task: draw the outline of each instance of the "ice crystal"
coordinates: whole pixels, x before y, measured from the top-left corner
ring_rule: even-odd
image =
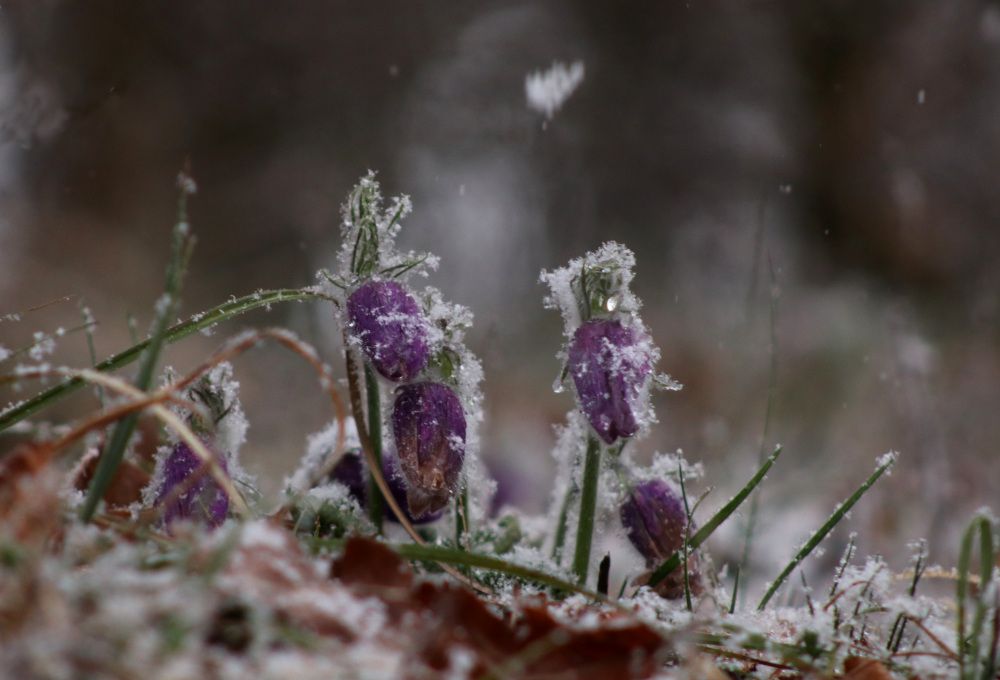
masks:
[[[568,66],[560,62],[554,62],[550,68],[544,71],[536,71],[527,75],[525,79],[525,93],[529,107],[543,114],[550,120],[577,88],[582,84],[585,74],[585,67],[583,61],[576,61]]]

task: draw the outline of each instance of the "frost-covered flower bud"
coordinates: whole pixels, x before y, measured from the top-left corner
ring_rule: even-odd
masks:
[[[639,484],[634,487],[620,509],[621,521],[633,546],[641,553],[649,567],[659,565],[683,547],[687,522],[687,517],[682,498],[668,482],[657,479],[653,479]]]
[[[440,383],[423,382],[403,386],[398,389],[392,415],[393,431],[401,469],[407,485],[407,501],[410,512],[418,518],[441,509],[446,505],[456,486],[464,459],[466,434],[466,419],[458,396],[448,387]]]
[[[368,476],[361,450],[355,448],[346,452],[334,467],[327,479],[339,483],[347,488],[350,496],[355,499],[362,509],[368,509]],[[387,452],[382,455],[382,467],[383,475],[392,494],[397,503],[406,514],[411,524],[419,525],[436,521],[442,516],[443,511],[429,513],[416,519],[409,510],[407,500],[407,488],[395,456]],[[387,504],[384,504],[384,517],[391,522],[399,522]]]
[[[378,280],[366,283],[353,292],[347,300],[347,312],[352,335],[357,338],[365,355],[380,374],[394,382],[407,382],[414,379],[427,364],[429,359],[428,332],[427,321],[418,303],[402,285],[394,281]]]
[[[630,437],[639,430],[637,415],[642,407],[641,401],[644,388],[652,372],[648,341],[635,329],[616,320],[594,319],[580,325],[575,332],[568,350],[568,370],[572,376],[582,411],[598,435],[609,445],[621,437]]]
[[[229,507],[229,498],[212,476],[211,471],[186,443],[178,441],[169,452],[162,466],[162,480],[155,502],[156,506],[166,505],[162,510],[163,522],[168,525],[174,521],[184,519],[202,523],[211,527],[217,527],[225,520]],[[228,474],[225,459],[212,446],[205,442],[206,447],[213,455],[224,473]],[[174,491],[182,484],[187,485],[183,491]],[[189,480],[194,473],[199,475],[195,481]]]
[[[444,512],[443,508],[425,514],[419,517],[415,517],[409,506],[407,495],[407,486],[400,469],[398,461],[394,455],[383,453],[382,463],[383,475],[397,503],[404,512],[411,524],[418,525],[431,523],[440,519]],[[398,523],[398,519],[389,507],[384,503],[384,515],[387,520]]]
[[[330,481],[339,483],[348,489],[349,493],[358,503],[363,508],[367,506],[367,477],[363,458],[360,449],[354,448],[344,453],[328,475]]]

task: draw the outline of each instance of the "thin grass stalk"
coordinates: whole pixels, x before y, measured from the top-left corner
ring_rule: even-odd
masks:
[[[778,446],[742,489],[727,503],[698,531],[691,538],[689,542],[689,550],[697,550],[727,518],[733,514],[753,490],[759,485],[782,452],[782,447]],[[651,574],[648,585],[653,588],[680,565],[681,559],[680,550],[676,552]]]
[[[682,464],[678,460],[678,473],[686,519],[684,528],[683,555],[683,582],[686,607],[689,612],[693,610],[690,587],[689,568],[689,554],[690,526],[692,519],[692,513],[687,500],[686,488]]]
[[[776,395],[777,377],[777,346],[776,329],[777,301],[775,275],[774,269],[769,257],[769,276],[771,289],[769,299],[769,343],[768,347],[769,363],[767,393],[763,427],[758,452],[758,467],[763,463]],[[755,493],[751,499],[744,539],[744,544],[740,564],[742,570],[748,570],[752,552],[752,545],[759,509],[759,494]],[[763,214],[761,214],[761,230],[763,227]]]
[[[815,532],[806,543],[796,554],[785,568],[772,583],[758,605],[757,610],[762,611],[787,578],[794,570],[832,530],[858,501],[885,472],[891,468],[895,461],[894,456],[879,466],[859,488],[833,512],[826,522]]]
[[[992,573],[993,563],[992,528],[988,519],[981,516],[974,519],[963,535],[958,562],[958,581],[956,587],[957,632],[960,678],[976,678],[980,660],[980,638],[987,605],[985,596]],[[969,576],[973,539],[978,529],[980,540],[980,584],[971,633],[966,637],[966,601],[968,593]]]
[[[470,516],[467,480],[463,478],[460,492],[456,495],[455,502],[455,543],[457,547],[464,548],[467,543],[467,537],[470,531]]]
[[[556,564],[561,564],[564,545],[567,532],[569,508],[576,494],[576,488],[571,480],[566,491],[560,511],[558,516],[551,557]]]
[[[367,404],[367,432],[376,466],[381,470],[383,450],[382,441],[382,419],[380,389],[377,377],[370,364],[365,362],[364,369]],[[372,475],[369,480],[368,501],[368,510],[369,518],[378,534],[382,534],[383,514],[383,503],[382,496],[375,479]]]
[[[138,390],[145,393],[151,385],[161,350],[164,344],[163,337],[179,305],[179,295],[187,263],[194,241],[190,235],[186,212],[187,192],[182,188],[180,194],[177,223],[174,229],[173,243],[166,277],[165,292],[158,305],[149,344],[143,353],[135,383]],[[138,413],[133,413],[118,421],[99,459],[79,515],[84,524],[90,520],[122,461],[126,452],[127,447],[138,421]]]
[[[189,319],[168,328],[161,338],[164,344],[169,345],[202,330],[258,308],[284,302],[312,300],[329,300],[328,296],[317,290],[305,288],[292,288],[264,291],[233,299],[203,312],[193,315]],[[45,390],[0,414],[0,433],[85,385],[86,381],[75,377]],[[94,370],[102,372],[114,371],[135,361],[151,343],[151,339],[146,339],[94,365]],[[20,376],[11,376],[0,381],[9,382]],[[6,454],[0,451],[0,457]]]
[[[601,444],[593,434],[589,434],[584,466],[579,516],[573,564],[572,568],[580,585],[585,584],[587,580],[595,520],[597,489],[600,471]]]
[[[728,611],[730,615],[734,614],[737,600],[737,594],[739,590],[741,568],[737,563],[735,569],[734,582],[732,595]]]

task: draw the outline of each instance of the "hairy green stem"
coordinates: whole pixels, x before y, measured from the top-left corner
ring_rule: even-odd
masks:
[[[588,437],[588,443],[585,457],[577,534],[573,564],[573,571],[577,578],[577,582],[583,586],[586,582],[588,573],[595,518],[597,490],[600,468],[601,444],[591,433]]]
[[[163,344],[169,345],[203,329],[261,307],[269,307],[273,304],[282,302],[329,299],[323,292],[307,289],[290,288],[259,292],[231,300],[192,317],[167,329],[162,337]],[[73,378],[52,387],[0,414],[0,433],[85,385],[85,381],[79,378]],[[151,343],[152,339],[147,339],[100,362],[93,368],[102,372],[114,371],[135,361]],[[5,454],[0,451],[0,458]]]
[[[375,460],[381,469],[382,461],[382,424],[380,390],[377,377],[370,365],[366,361],[364,370],[367,400],[367,417],[368,433]],[[377,533],[382,534],[383,512],[383,501],[381,492],[373,477],[369,480],[369,500],[368,509],[369,517],[376,529]]]

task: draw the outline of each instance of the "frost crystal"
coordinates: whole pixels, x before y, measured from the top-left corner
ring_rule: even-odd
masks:
[[[554,62],[550,68],[544,71],[536,71],[527,75],[525,79],[525,90],[528,106],[534,110],[544,114],[550,121],[553,116],[584,80],[585,70],[583,61],[577,61],[568,66],[560,62]]]

